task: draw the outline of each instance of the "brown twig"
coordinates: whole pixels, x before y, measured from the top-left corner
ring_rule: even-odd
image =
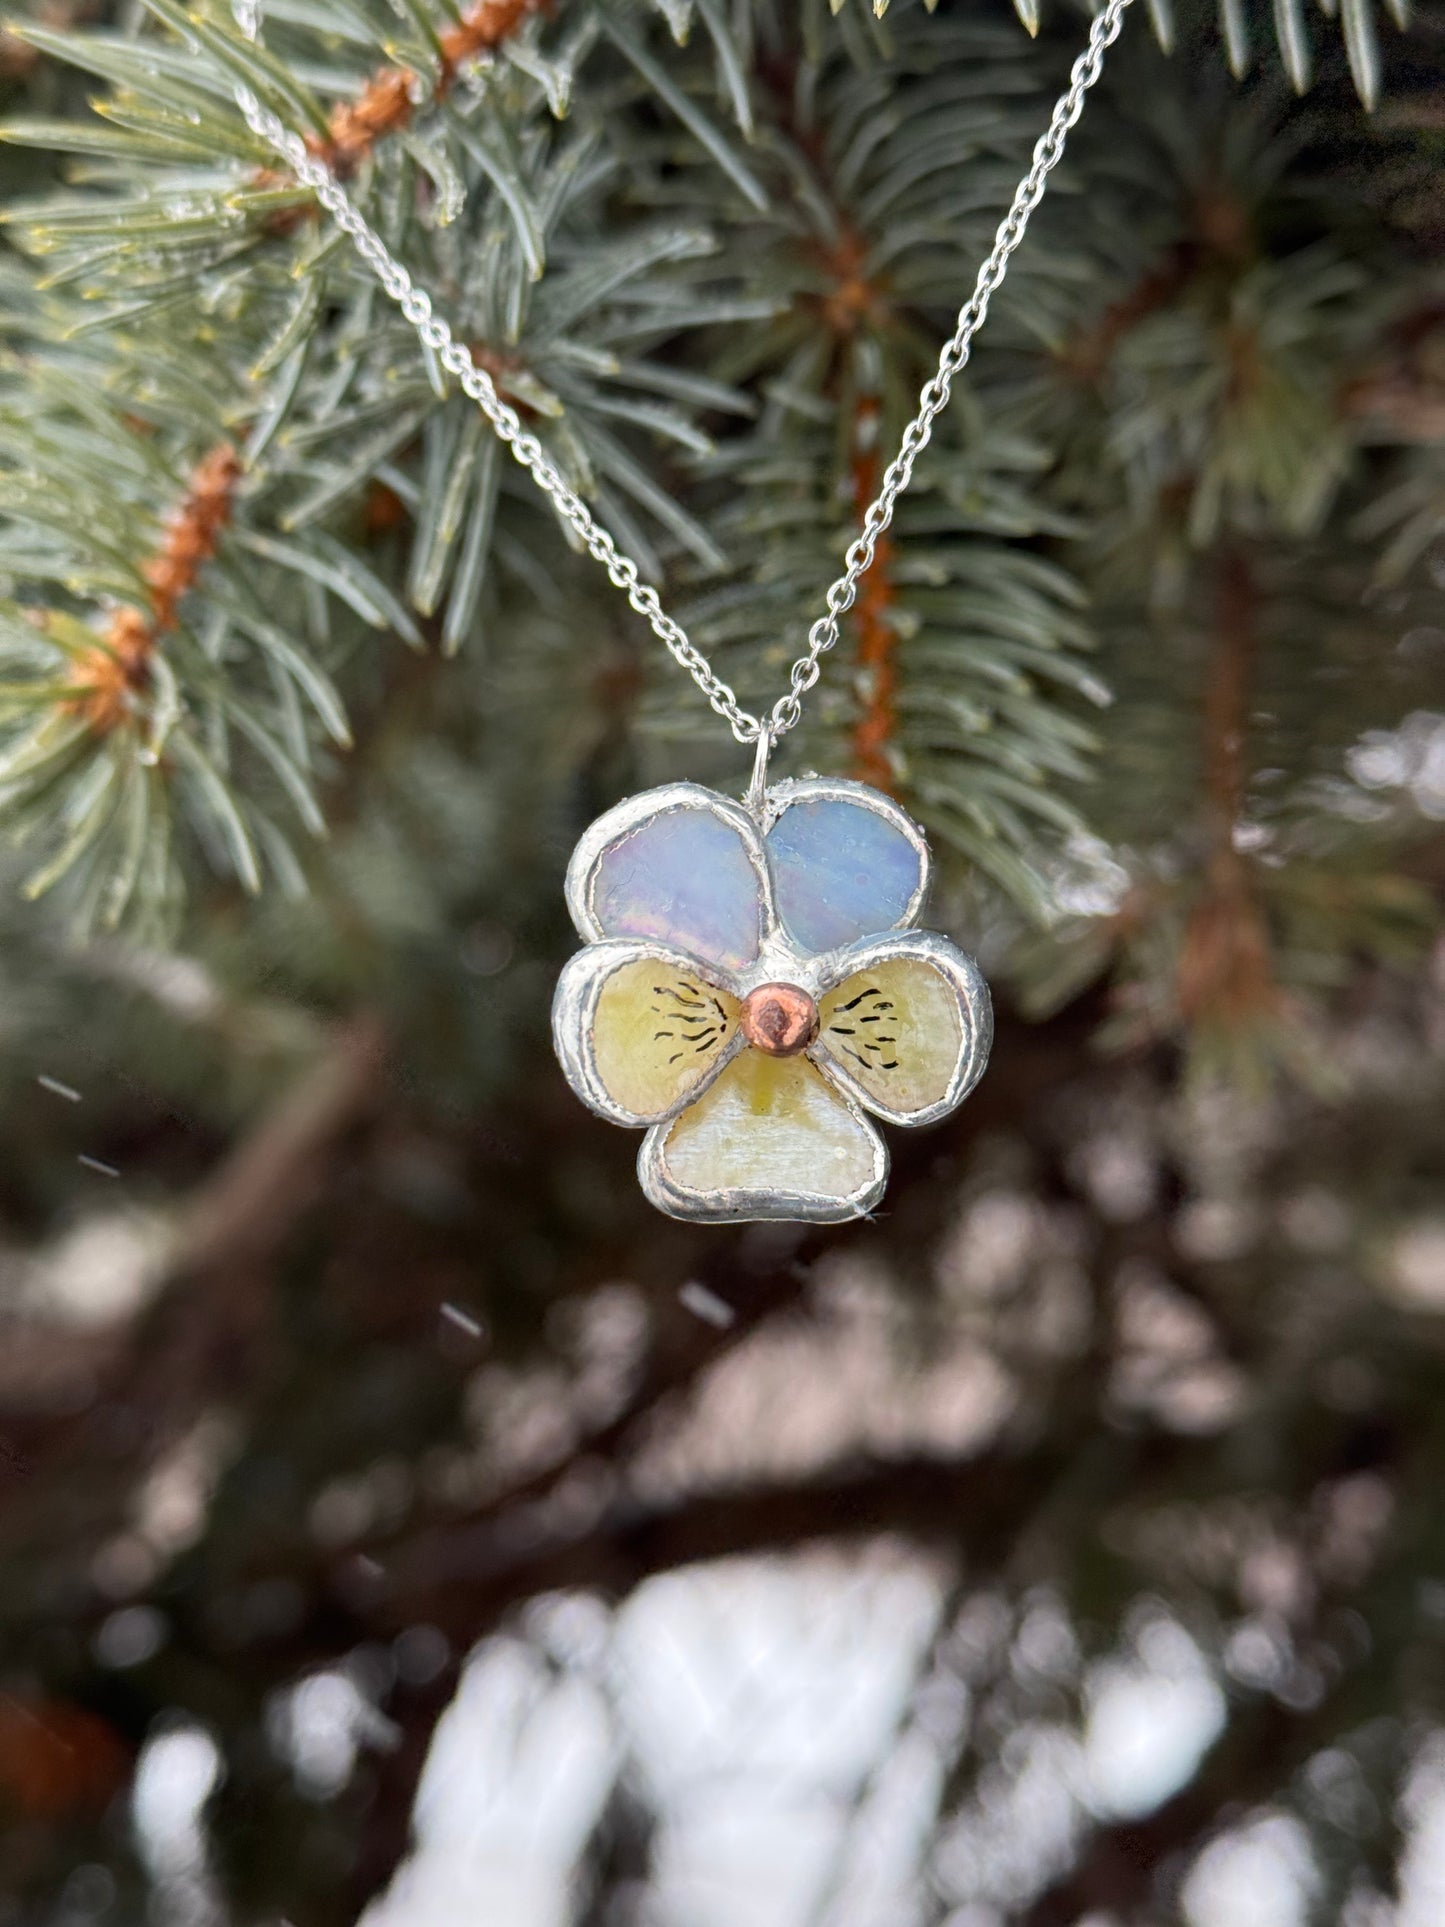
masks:
[[[1064,372],[1083,385],[1097,384],[1108,373],[1115,351],[1137,327],[1184,295],[1201,272],[1222,265],[1236,273],[1252,260],[1255,248],[1250,212],[1234,195],[1221,188],[1204,188],[1194,200],[1190,230],[1166,256],[1119,299],[1108,306],[1094,322],[1061,347],[1056,358]]]
[[[1207,848],[1203,891],[1189,917],[1179,958],[1177,983],[1180,1010],[1190,1022],[1212,1022],[1235,1031],[1275,1011],[1280,998],[1273,976],[1269,935],[1250,860],[1239,846],[1239,829],[1246,813],[1248,773],[1248,715],[1256,646],[1254,585],[1248,562],[1241,550],[1230,549],[1221,561],[1216,606],[1216,635],[1204,692],[1203,745]]]
[[[892,790],[896,776],[887,752],[896,732],[896,631],[889,614],[895,596],[887,571],[894,548],[886,534],[878,539],[872,564],[860,581],[852,616],[857,633],[862,706],[851,735],[851,766],[853,775],[883,790]],[[820,251],[821,264],[830,287],[817,304],[818,319],[836,343],[832,388],[841,392],[846,345],[864,330],[884,334],[892,316],[885,283],[868,273],[868,248],[863,238],[840,212],[840,235],[836,243]],[[876,398],[868,394],[854,403],[849,490],[855,515],[861,521],[876,494],[882,470],[878,449],[881,412]],[[797,130],[801,145],[819,161],[823,158],[815,140]]]
[[[1185,289],[1196,265],[1197,249],[1181,245],[1162,264],[1141,278],[1129,292],[1106,308],[1094,323],[1063,344],[1058,353],[1059,366],[1073,379],[1086,387],[1099,383],[1108,371],[1116,350],[1134,328],[1164,308]]]
[[[1379,358],[1345,382],[1339,397],[1340,410],[1350,421],[1381,429],[1407,443],[1433,443],[1445,437],[1445,374],[1442,370],[1441,348],[1445,345],[1445,301],[1429,300],[1412,309],[1387,331]]]
[[[376,1100],[384,1076],[384,1038],[378,1021],[363,1015],[338,1028],[328,1049],[261,1121],[254,1133],[240,1142],[195,1197],[185,1218],[173,1266],[191,1277],[221,1267],[259,1264],[269,1258],[315,1197],[339,1143]]]
[[[888,572],[894,545],[885,533],[877,542],[873,561],[861,580],[853,614],[858,636],[858,660],[862,689],[862,706],[851,735],[852,769],[856,777],[886,791],[893,787],[894,773],[888,750],[897,730],[897,631],[890,614],[896,594]],[[880,472],[878,449],[879,407],[871,398],[860,405],[855,420],[852,484],[855,511],[861,519],[876,494]]]
[[[272,1309],[272,1268],[278,1251],[312,1207],[348,1134],[365,1120],[385,1084],[384,1040],[375,1020],[362,1016],[338,1028],[328,1047],[206,1181],[182,1223],[156,1303],[136,1324],[117,1332],[108,1355],[87,1346],[93,1401],[80,1412],[40,1413],[31,1424],[4,1411],[12,1451],[20,1455],[25,1475],[0,1480],[0,1554],[54,1556],[55,1481],[80,1478],[96,1518],[117,1516],[140,1475],[195,1418],[244,1377]],[[132,1416],[126,1451],[119,1450],[107,1430],[121,1411]]]
[[[556,1535],[525,1549],[459,1533],[419,1546],[386,1579],[405,1606],[395,1617],[403,1627],[418,1610],[464,1651],[479,1627],[495,1626],[510,1606],[546,1592],[585,1587],[623,1598],[651,1574],[724,1557],[897,1532],[917,1544],[966,1548],[971,1558],[991,1564],[1013,1540],[1021,1510],[1075,1460],[1077,1440],[1036,1445],[1005,1444],[968,1458],[925,1454],[828,1468],[818,1475],[689,1496],[675,1504],[647,1507],[625,1496],[582,1535]],[[385,1600],[367,1623],[391,1624]]]
[[[79,688],[73,706],[99,734],[113,730],[130,717],[133,694],[145,685],[159,638],[176,626],[181,599],[195,584],[204,563],[214,555],[220,535],[230,520],[242,465],[232,442],[223,441],[210,450],[193,470],[185,494],[166,523],[160,547],[141,569],[150,592],[150,611],[127,605],[114,612],[101,643],[74,664],[70,680]]]
[[[376,72],[356,100],[340,104],[330,113],[327,136],[312,135],[307,142],[310,152],[343,177],[353,172],[379,140],[405,127],[416,113],[415,75],[405,67],[389,66]],[[446,96],[462,64],[498,46],[532,14],[541,10],[542,0],[477,0],[457,23],[440,35],[438,62],[426,102],[434,105]]]

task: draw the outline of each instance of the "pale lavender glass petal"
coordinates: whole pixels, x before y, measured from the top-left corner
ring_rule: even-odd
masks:
[[[647,937],[667,941],[723,968],[738,969],[757,959],[763,925],[759,874],[737,829],[709,809],[681,808],[662,811],[609,847],[599,860],[591,893],[592,909],[605,937]]]
[[[886,816],[859,804],[836,797],[800,801],[787,808],[766,838],[779,914],[791,940],[806,952],[822,952],[892,928],[907,916],[920,882],[920,856],[909,838]]]

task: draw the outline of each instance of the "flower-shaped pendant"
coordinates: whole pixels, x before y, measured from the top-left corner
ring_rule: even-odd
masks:
[[[839,779],[807,778],[780,782],[749,808],[692,783],[670,784],[622,802],[589,827],[574,853],[566,880],[569,911],[586,944],[565,966],[553,1005],[554,1040],[564,1072],[578,1096],[605,1119],[648,1130],[639,1155],[639,1179],[650,1202],[674,1217],[716,1222],[764,1219],[842,1221],[869,1213],[883,1196],[889,1166],[886,1146],[865,1112],[899,1126],[934,1123],[960,1104],[984,1070],[993,1028],[988,990],[974,962],[942,936],[914,929],[928,886],[929,854],[921,831],[891,799],[864,785]]]

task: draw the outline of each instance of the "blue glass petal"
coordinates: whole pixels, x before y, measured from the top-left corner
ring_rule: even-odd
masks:
[[[892,928],[904,918],[920,880],[920,858],[914,846],[892,820],[869,808],[837,797],[798,801],[785,810],[767,838],[780,917],[791,939],[805,952],[825,951]]]
[[[609,847],[599,861],[590,901],[605,937],[652,937],[672,943],[707,961],[728,968],[740,968],[756,959],[760,944],[762,916],[760,881],[738,830],[708,809],[667,809]]]

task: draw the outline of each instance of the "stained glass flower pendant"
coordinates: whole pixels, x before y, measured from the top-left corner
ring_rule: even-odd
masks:
[[[933,1123],[961,1104],[984,1070],[993,1029],[989,993],[975,963],[945,938],[915,928],[928,888],[929,854],[921,831],[890,798],[857,782],[811,777],[780,782],[750,807],[691,783],[670,784],[622,802],[588,828],[572,857],[567,880],[568,907],[585,944],[563,970],[552,1009],[556,1051],[574,1092],[605,1119],[647,1131],[639,1157],[639,1178],[648,1200],[673,1217],[715,1222],[772,1219],[836,1222],[864,1215],[877,1206],[887,1182],[888,1149],[867,1113],[897,1126]]]

